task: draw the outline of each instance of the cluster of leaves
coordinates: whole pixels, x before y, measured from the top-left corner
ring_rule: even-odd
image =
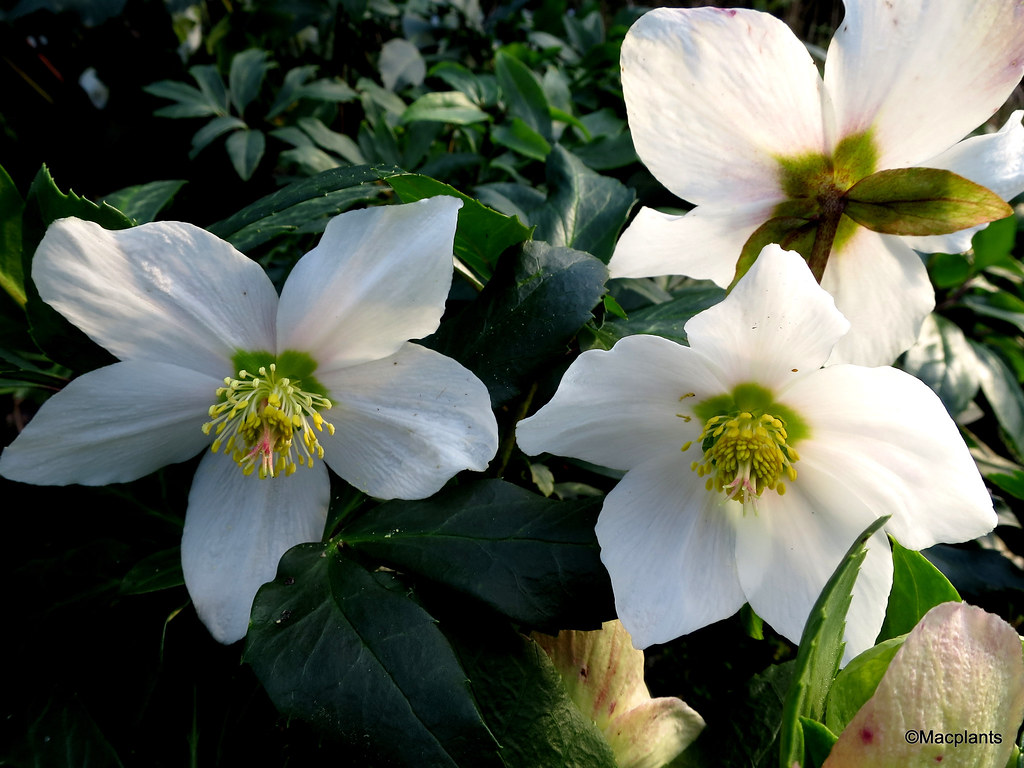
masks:
[[[203,6],[204,44],[183,76],[150,84],[157,114],[193,138],[180,163],[190,181],[222,143],[245,192],[225,219],[195,221],[260,261],[278,282],[331,216],[355,206],[453,194],[464,200],[454,247],[461,274],[442,325],[424,344],[459,360],[486,382],[503,438],[489,477],[459,478],[432,500],[376,503],[335,479],[325,539],[287,552],[276,577],[257,596],[241,669],[237,649],[216,648],[187,606],[177,547],[191,463],[116,489],[34,489],[0,481],[9,509],[47,511],[29,521],[25,542],[9,540],[4,555],[19,586],[10,615],[21,618],[13,652],[40,670],[12,683],[3,741],[19,746],[1,759],[36,765],[63,758],[149,764],[338,760],[340,742],[351,765],[613,766],[606,742],[570,703],[550,663],[523,632],[595,627],[614,613],[593,530],[601,495],[615,479],[602,469],[553,459],[532,462],[514,448],[514,423],[548,398],[574,354],[641,332],[685,342],[684,323],[724,295],[710,283],[675,278],[607,281],[605,265],[637,199],[677,206],[636,162],[617,85],[618,44],[634,12],[609,17],[596,6],[494,7],[486,16],[472,3],[341,0],[288,9],[283,1],[227,10]],[[936,390],[963,428],[999,503],[1001,525],[987,547],[935,547],[924,556],[894,546],[896,577],[878,647],[838,675],[842,627],[863,544],[856,544],[819,600],[797,652],[747,613],[649,653],[651,693],[682,696],[706,717],[708,730],[674,765],[820,765],[837,735],[872,692],[905,633],[936,603],[959,597],[934,561],[964,595],[1020,624],[1024,581],[1009,555],[1024,555],[1020,526],[1024,497],[1024,273],[1017,244],[1021,219],[1018,215],[981,231],[967,256],[936,255],[928,263],[941,300],[919,343],[900,363]],[[0,375],[15,426],[46,394],[111,359],[39,300],[29,278],[34,249],[50,221],[73,214],[118,229],[185,211],[182,180],[152,181],[107,195],[99,205],[61,190],[44,167],[29,186],[0,173]]]

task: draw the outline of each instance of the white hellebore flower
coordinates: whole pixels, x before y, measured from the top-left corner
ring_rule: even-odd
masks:
[[[609,266],[613,278],[681,274],[729,285],[745,242],[789,200],[841,193],[872,172],[921,166],[951,171],[989,189],[1007,201],[1024,190],[1024,111],[1015,112],[999,133],[959,140],[994,114],[1012,92],[1024,70],[1024,5],[1018,0],[845,0],[846,18],[828,48],[823,80],[804,46],[781,21],[764,12],[710,8],[652,10],[635,23],[626,35],[621,54],[622,79],[630,129],[639,157],[666,188],[697,207],[682,217],[644,208],[621,238]],[[821,283],[853,326],[837,345],[831,361],[887,365],[914,343],[921,323],[934,306],[934,293],[920,257],[912,250],[958,252],[968,249],[975,228],[944,236],[904,237],[870,231],[843,215]]]
[[[201,619],[216,639],[230,644],[246,634],[252,600],[260,585],[274,578],[279,558],[294,544],[321,540],[329,501],[328,466],[348,482],[375,497],[412,499],[430,496],[461,469],[483,470],[497,449],[497,431],[486,388],[472,373],[450,358],[407,341],[428,335],[438,327],[452,278],[452,247],[460,201],[445,196],[414,203],[347,212],[331,220],[318,246],[297,262],[279,296],[262,267],[210,233],[185,223],[159,222],[115,232],[78,219],[62,219],[50,226],[35,255],[32,276],[42,298],[121,361],[82,375],[49,400],[0,458],[0,475],[26,483],[97,485],[130,481],[211,447],[200,462],[190,491],[182,542],[182,564],[186,584]]]
[[[814,601],[856,537],[878,516],[892,515],[884,529],[872,537],[855,589],[847,626],[847,658],[872,646],[882,623],[893,578],[888,533],[909,549],[972,539],[992,529],[997,521],[990,497],[960,434],[936,395],[921,382],[900,370],[842,364],[821,368],[849,324],[797,255],[771,244],[725,300],[690,319],[685,327],[689,348],[654,335],[624,337],[610,350],[585,351],[569,368],[549,404],[517,426],[518,445],[528,454],[551,452],[627,472],[605,499],[596,527],[602,560],[610,574],[618,615],[639,648],[672,639],[729,616],[746,602],[781,634],[797,643]]]

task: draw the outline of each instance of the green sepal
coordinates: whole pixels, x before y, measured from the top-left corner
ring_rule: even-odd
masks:
[[[805,757],[804,768],[821,768],[838,737],[823,724],[805,717],[800,717],[800,723],[803,732],[805,747]]]
[[[1013,213],[1011,207],[991,190],[947,170],[926,168],[904,168],[880,171],[861,180],[847,191],[845,214],[862,226],[880,233],[907,236],[923,236],[947,234],[1007,217]]]
[[[959,602],[961,597],[946,577],[918,551],[906,549],[894,540],[890,540],[894,565],[893,584],[890,594],[885,618],[877,640],[886,640],[910,632],[930,609],[942,603],[953,601]]]
[[[837,675],[828,694],[825,724],[832,732],[841,733],[861,708],[874,694],[881,679],[887,670],[892,659],[905,642],[906,634],[881,642],[857,656]]]
[[[731,291],[753,265],[763,249],[770,244],[778,244],[785,250],[795,251],[801,255],[805,261],[809,259],[818,229],[818,221],[796,216],[778,216],[768,220],[754,231],[744,245],[737,263],[735,273],[727,291]],[[789,201],[797,204],[805,201]]]
[[[814,605],[805,625],[798,651],[794,681],[786,697],[780,734],[780,766],[802,765],[804,759],[805,745],[804,732],[799,718],[806,717],[820,722],[824,719],[826,697],[839,669],[845,645],[845,626],[855,580],[866,555],[866,541],[888,521],[889,516],[883,516],[871,523],[854,542],[826,584]]]

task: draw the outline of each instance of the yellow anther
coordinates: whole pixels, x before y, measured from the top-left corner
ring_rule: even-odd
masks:
[[[293,474],[299,464],[312,467],[314,457],[323,458],[324,450],[315,436],[310,421],[321,432],[325,426],[331,435],[335,430],[317,411],[331,408],[331,402],[325,396],[301,390],[300,381],[276,375],[276,364],[259,367],[260,377],[254,377],[245,370],[240,371],[237,379],[225,379],[226,387],[217,389],[216,394],[222,400],[211,406],[208,412],[211,420],[201,427],[205,435],[213,431],[218,436],[211,446],[212,452],[228,452],[247,476],[256,473],[261,478]],[[303,435],[298,444],[292,437],[298,431]]]

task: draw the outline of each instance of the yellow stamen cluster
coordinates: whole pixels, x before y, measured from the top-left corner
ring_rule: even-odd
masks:
[[[754,415],[748,412],[711,417],[706,423],[701,438],[704,451],[703,461],[694,461],[690,468],[702,477],[707,476],[706,489],[725,493],[727,497],[744,503],[756,501],[766,488],[783,495],[786,489],[783,477],[793,482],[797,474],[792,464],[799,459],[797,452],[787,444],[787,433],[784,422],[771,414]]]
[[[324,451],[313,430],[322,432],[325,426],[329,434],[334,434],[334,427],[323,419],[318,410],[331,408],[331,403],[325,396],[301,390],[298,382],[277,375],[276,364],[259,368],[257,377],[244,370],[240,371],[237,378],[224,378],[224,386],[215,391],[220,400],[209,408],[210,421],[202,426],[203,433],[216,435],[210,449],[216,454],[222,448],[238,463],[245,475],[256,473],[262,478],[294,474],[298,465],[313,466],[314,457],[323,459]]]

